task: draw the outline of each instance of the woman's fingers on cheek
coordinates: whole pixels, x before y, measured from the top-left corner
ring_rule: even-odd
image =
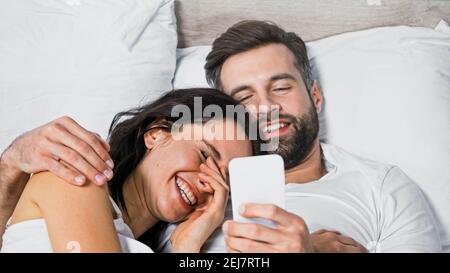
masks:
[[[211,187],[210,183],[206,182],[202,183],[203,185],[203,191],[207,192],[208,193],[212,194],[214,193],[214,189]]]
[[[207,164],[203,163],[200,166],[200,171],[206,174],[211,176],[215,176],[216,174]]]
[[[220,173],[220,171],[218,166],[214,159],[211,156],[207,158],[206,162],[208,165],[209,166],[215,171]]]
[[[216,174],[221,177],[222,175],[220,171],[220,169],[215,161],[212,157],[208,157],[208,159],[206,161],[206,165],[211,168],[212,171]]]
[[[207,184],[208,185],[214,190],[218,190],[219,185],[218,185],[219,183],[213,179],[210,175],[202,173],[199,173],[199,177],[202,182]]]
[[[200,180],[209,185],[213,190],[211,193],[213,194],[215,202],[221,206],[225,206],[228,196],[228,191],[218,182],[214,180],[214,179],[207,175],[201,174],[199,174]]]
[[[205,165],[201,165],[200,168],[201,171],[208,175],[212,177],[218,182],[225,188],[229,191],[229,187],[225,179],[220,172],[216,172],[212,170],[207,166]]]
[[[209,184],[213,189],[215,191],[222,192],[226,192],[226,194],[229,190],[227,185],[225,183],[225,186],[222,182],[218,181],[214,178],[209,175],[201,173],[199,173],[199,176],[200,180],[204,182]]]
[[[214,167],[216,166],[212,166],[210,165],[212,164],[208,163],[208,159],[206,164],[201,164],[200,166],[200,170],[211,176],[216,178],[217,180],[222,179],[223,179],[221,174],[219,170],[215,170]]]
[[[226,166],[222,166],[220,169],[220,171],[225,183],[228,185],[229,184],[229,180],[228,169]]]
[[[203,165],[200,165],[200,171],[203,173],[216,178],[217,180],[217,174],[206,165],[205,164],[201,164]]]

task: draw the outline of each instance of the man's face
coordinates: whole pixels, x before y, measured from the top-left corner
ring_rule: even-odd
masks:
[[[316,109],[321,110],[321,93],[315,84],[312,88],[313,94],[311,98],[303,81],[300,72],[295,65],[295,57],[287,47],[281,44],[270,44],[265,46],[240,53],[230,57],[224,62],[221,72],[221,80],[224,91],[246,106],[256,110],[255,114],[260,121],[260,127],[265,139],[279,138],[279,146],[273,153],[281,155],[285,162],[286,170],[301,164],[309,152],[318,133],[318,121]],[[279,120],[270,120],[269,112],[274,106],[279,112]]]

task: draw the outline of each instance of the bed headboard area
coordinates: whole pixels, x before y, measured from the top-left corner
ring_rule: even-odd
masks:
[[[403,25],[433,27],[442,19],[450,22],[450,0],[175,0],[178,29],[179,48],[201,45],[209,45],[221,33],[238,21],[248,19],[269,20],[275,22],[287,30],[296,32],[306,41],[310,41],[341,33],[383,26]]]

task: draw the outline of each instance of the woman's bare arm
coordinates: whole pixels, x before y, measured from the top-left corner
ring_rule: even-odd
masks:
[[[66,181],[79,185],[83,184],[87,179],[93,181],[96,177],[101,179],[95,182],[101,186],[112,177],[101,175],[106,169],[114,167],[108,152],[109,145],[95,134],[84,129],[69,117],[62,117],[28,132],[17,138],[0,156],[0,246],[6,223],[11,215],[18,201],[30,173],[35,173],[49,170]],[[55,157],[71,162],[77,162],[72,170],[59,162]],[[112,171],[107,173],[112,175]]]
[[[74,187],[67,183],[62,183],[61,178],[49,172],[44,172],[33,176],[28,183],[26,190],[31,192],[30,196],[32,200],[39,208],[43,217],[46,221],[49,235],[54,252],[65,252],[72,251],[74,247],[81,252],[121,252],[120,244],[113,221],[113,211],[106,186],[100,187],[90,183],[82,187]]]

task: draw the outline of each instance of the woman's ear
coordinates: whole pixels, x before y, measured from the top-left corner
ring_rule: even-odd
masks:
[[[152,149],[159,144],[166,140],[170,133],[164,130],[159,128],[155,128],[148,131],[144,134],[144,142],[146,147],[150,150]]]

